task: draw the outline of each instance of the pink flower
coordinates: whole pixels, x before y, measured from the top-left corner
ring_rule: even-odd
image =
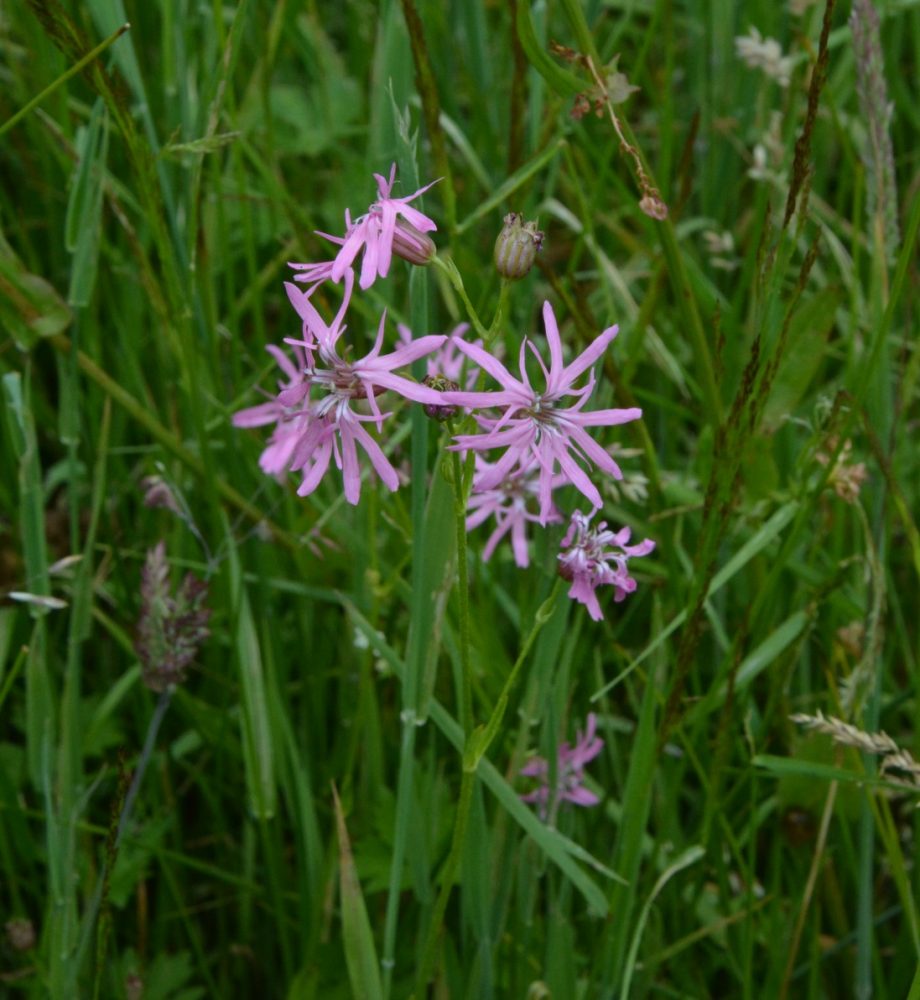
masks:
[[[539,468],[535,463],[522,470],[516,470],[509,474],[495,487],[488,489],[480,488],[481,481],[489,476],[492,466],[476,455],[476,471],[473,481],[473,491],[468,503],[469,514],[466,520],[466,527],[469,532],[494,514],[496,525],[482,552],[482,561],[488,561],[499,542],[510,532],[512,548],[516,564],[521,568],[526,568],[529,564],[526,524],[540,521],[538,514],[528,509],[529,501],[537,501]],[[548,521],[557,522],[563,519],[553,506]]]
[[[280,479],[288,469],[293,452],[306,424],[305,416],[298,408],[284,405],[280,400],[280,392],[305,386],[305,393],[309,391],[305,374],[306,356],[301,346],[294,346],[295,364],[290,360],[280,348],[269,344],[266,349],[272,354],[282,371],[289,378],[286,383],[279,381],[279,394],[264,403],[238,411],[233,417],[233,425],[239,427],[256,427],[274,423],[276,426],[268,445],[260,456],[259,465],[265,473]]]
[[[309,294],[286,282],[288,296],[303,320],[304,340],[292,342],[299,368],[278,349],[269,347],[288,379],[274,399],[235,414],[235,426],[255,426],[275,422],[275,431],[259,462],[263,470],[277,476],[286,470],[301,471],[303,478],[297,494],[304,496],[314,492],[333,459],[343,474],[345,498],[354,505],[359,502],[361,485],[357,448],[364,450],[378,476],[390,490],[398,489],[398,474],[363,424],[374,421],[379,431],[387,414],[381,413],[376,397],[389,390],[416,402],[438,404],[441,395],[393,372],[438,349],[446,338],[442,336],[425,336],[391,353],[381,355],[386,314],[381,319],[374,347],[364,358],[353,362],[341,357],[336,345],[345,329],[343,321],[353,288],[354,274],[348,270],[343,304],[331,324],[327,325],[309,300]],[[370,413],[356,412],[352,407],[365,402]],[[319,391],[318,398],[311,398],[314,389]]]
[[[469,327],[468,323],[461,323],[451,332],[438,352],[429,356],[426,365],[426,375],[433,377],[440,376],[449,381],[460,384],[466,358],[458,349],[458,342],[462,340]],[[413,333],[404,323],[397,326],[400,342],[407,345],[413,343]],[[472,389],[478,377],[479,369],[474,365],[467,365],[465,382],[468,389]],[[481,337],[472,343],[478,347],[482,346]]]
[[[605,742],[596,735],[596,715],[590,712],[587,718],[587,728],[583,735],[579,730],[577,742],[573,748],[565,741],[558,747],[554,788],[550,786],[550,768],[547,759],[538,756],[531,759],[519,772],[523,776],[539,778],[541,785],[522,797],[523,801],[537,803],[541,818],[546,819],[551,808],[563,801],[586,807],[596,805],[600,801],[597,795],[584,787],[584,769],[586,764],[599,755]]]
[[[646,540],[632,546],[628,545],[632,530],[626,527],[617,532],[610,531],[602,520],[595,529],[588,527],[597,510],[586,516],[576,509],[560,546],[566,550],[559,555],[560,575],[572,582],[567,596],[586,606],[592,619],[601,620],[603,616],[595,591],[599,585],[613,585],[615,589],[615,601],[619,602],[636,589],[637,583],[628,573],[629,558],[645,556],[655,549],[655,541]]]
[[[610,455],[587,434],[586,427],[618,425],[640,418],[642,411],[637,408],[582,411],[596,384],[592,373],[583,387],[576,389],[573,384],[598,360],[619,330],[613,325],[598,336],[583,353],[565,367],[557,323],[550,302],[544,303],[543,314],[550,354],[549,371],[532,342],[526,339],[522,342],[519,362],[520,380],[511,375],[504,365],[483,349],[459,340],[456,345],[502,385],[502,392],[447,392],[442,395],[446,403],[475,408],[504,407],[504,413],[498,418],[476,417],[485,433],[455,436],[454,449],[484,451],[505,447],[505,453],[481,481],[481,489],[493,489],[514,470],[524,470],[535,460],[539,467],[540,524],[548,523],[552,507],[551,494],[557,464],[565,478],[598,508],[602,505],[600,494],[575,458],[594,465],[620,480],[622,473]],[[524,363],[528,346],[536,356],[545,377],[546,388],[539,392],[532,386]],[[562,404],[568,396],[574,398],[574,404],[565,408]]]
[[[428,264],[435,251],[434,243],[425,234],[437,228],[433,220],[408,204],[429,189],[436,181],[426,185],[407,197],[391,199],[390,195],[395,179],[396,166],[394,162],[388,180],[378,174],[374,174],[378,189],[378,199],[369,208],[367,213],[352,222],[349,214],[346,210],[346,233],[344,238],[320,234],[340,246],[329,275],[333,281],[339,282],[363,248],[364,253],[359,284],[362,289],[370,287],[378,277],[387,277],[393,252],[415,264]],[[311,265],[319,269],[323,265]]]
[[[332,277],[335,260],[315,263],[304,263],[288,262],[288,266],[297,272],[294,276],[295,281],[307,283],[312,286],[306,294],[311,294],[315,287]],[[336,241],[342,243],[341,239]]]

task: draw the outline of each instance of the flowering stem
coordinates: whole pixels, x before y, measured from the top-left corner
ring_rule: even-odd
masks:
[[[488,723],[477,728],[468,741],[464,756],[464,769],[471,773],[475,772],[481,759],[485,754],[498,732],[506,712],[511,693],[525,661],[537,636],[554,611],[556,602],[565,584],[563,577],[558,577],[550,595],[537,610],[532,628],[520,651],[517,659],[507,679]]]
[[[454,450],[451,455],[455,501],[456,539],[458,567],[458,582],[461,676],[460,721],[464,733],[468,738],[472,730],[473,715],[472,702],[472,686],[470,660],[469,591],[466,520],[467,492],[463,467],[459,453]]]
[[[485,348],[490,349],[495,339],[498,334],[503,320],[508,299],[511,282],[503,277],[500,284],[499,299],[493,319],[491,324],[483,339]]]
[[[595,65],[595,60],[599,58],[587,32],[584,39],[591,47],[594,53],[585,53],[584,64],[592,75],[620,143],[620,150],[630,157],[642,196],[640,209],[659,222],[662,247],[682,312],[687,321],[701,385],[702,401],[712,426],[716,428],[721,424],[721,396],[709,345],[695,296],[692,291],[683,256],[678,246],[673,223],[652,176],[646,167],[631,129],[627,122],[617,116],[605,84]]]
[[[487,725],[479,727],[467,736],[464,758],[460,797],[454,827],[450,852],[442,873],[440,890],[430,922],[415,995],[420,998],[426,995],[426,988],[434,970],[437,942],[446,909],[460,863],[465,842],[476,772],[479,762],[496,735],[503,720],[512,689],[537,636],[552,614],[565,581],[561,577],[556,580],[553,590],[537,611],[533,625],[518,655]]]
[[[489,334],[472,304],[465,290],[463,281],[458,269],[452,260],[443,258],[436,255],[432,260],[432,264],[440,268],[448,278],[451,284],[463,302],[476,333],[487,343]]]
[[[442,872],[441,887],[430,922],[416,987],[416,996],[419,1000],[427,995],[426,990],[434,970],[437,944],[447,905],[460,863],[466,836],[475,777],[474,772],[463,769],[461,789],[453,833],[450,853]]]

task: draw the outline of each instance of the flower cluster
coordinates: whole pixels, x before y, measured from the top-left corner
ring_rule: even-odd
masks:
[[[482,554],[487,560],[502,539],[509,536],[516,564],[528,566],[527,525],[562,521],[552,494],[559,488],[571,484],[597,509],[602,506],[601,494],[589,474],[593,469],[619,480],[624,477],[614,458],[588,432],[593,428],[614,426],[640,419],[641,409],[588,409],[596,384],[593,368],[617,335],[617,326],[608,327],[567,364],[552,304],[544,302],[543,313],[548,360],[530,338],[523,338],[516,375],[480,341],[466,341],[464,324],[448,335],[416,336],[401,324],[396,349],[384,351],[385,315],[381,316],[374,345],[364,357],[354,359],[345,320],[356,282],[363,290],[388,274],[394,254],[418,266],[431,262],[436,250],[428,234],[436,229],[435,223],[409,203],[431,187],[427,185],[405,198],[393,197],[395,166],[387,178],[376,174],[377,200],[354,221],[346,210],[344,235],[319,234],[340,248],[333,259],[317,263],[294,263],[294,281],[284,283],[288,297],[301,322],[300,338],[287,338],[288,352],[274,345],[268,347],[283,374],[276,393],[264,402],[235,413],[234,422],[239,427],[273,426],[272,434],[259,460],[262,470],[279,478],[292,471],[301,474],[298,495],[311,495],[333,464],[342,472],[345,500],[357,505],[361,491],[360,452],[387,489],[397,490],[398,474],[369,426],[381,433],[394,397],[421,404],[431,418],[452,423],[461,407],[470,411],[479,431],[455,434],[451,449],[477,456],[466,525],[471,530],[494,515],[496,524]],[[592,617],[602,617],[594,591],[599,584],[614,583],[618,600],[636,586],[626,572],[626,558],[650,552],[653,543],[627,547],[629,532],[588,532],[586,519],[577,512],[563,545],[570,550],[560,557],[561,571],[574,581],[570,595],[588,605]],[[335,316],[327,322],[312,301],[315,290],[325,281],[343,284],[342,302]],[[425,357],[428,373],[421,384],[398,371]],[[499,383],[498,391],[479,391],[478,384],[486,375]],[[542,237],[530,223],[524,228],[531,243]],[[527,362],[538,367],[542,377],[532,381]],[[606,550],[611,544],[620,546],[614,555]]]
[[[503,456],[478,482],[481,489],[494,489],[510,475],[522,475],[536,467],[538,476],[539,524],[546,525],[552,517],[552,489],[558,484],[557,467],[564,481],[572,484],[597,507],[601,506],[601,496],[577,459],[621,479],[623,474],[613,458],[586,433],[589,427],[618,425],[640,418],[641,410],[637,408],[583,411],[596,383],[592,373],[585,384],[577,389],[574,384],[592,367],[619,332],[615,325],[602,332],[579,356],[565,366],[558,326],[551,304],[547,301],[542,309],[550,355],[549,369],[531,340],[521,342],[518,380],[500,361],[481,348],[461,341],[456,346],[502,386],[501,392],[445,392],[446,401],[477,410],[499,408],[502,412],[498,417],[475,415],[482,430],[480,434],[457,435],[455,449],[483,451],[505,448]],[[544,375],[544,388],[534,388],[525,365],[528,350],[534,354]]]
[[[851,462],[852,452],[852,441],[846,440],[840,449],[829,476],[828,482],[838,497],[851,504],[855,504],[858,499],[861,487],[868,478],[868,473],[864,462]],[[826,444],[826,450],[819,450],[815,456],[818,463],[826,468],[831,462],[833,454],[838,449],[838,439],[831,435]]]
[[[285,282],[288,298],[301,320],[302,338],[286,340],[293,350],[293,361],[277,345],[268,347],[286,378],[270,401],[237,412],[233,418],[235,426],[250,427],[274,424],[274,431],[259,461],[263,471],[279,477],[293,470],[303,476],[297,493],[303,497],[315,491],[332,462],[342,471],[345,499],[357,505],[362,487],[358,451],[365,453],[374,471],[390,491],[399,488],[397,472],[365,425],[374,424],[379,432],[388,413],[382,412],[377,398],[389,393],[433,407],[441,402],[441,393],[401,375],[395,371],[439,350],[447,338],[438,334],[409,340],[391,352],[382,354],[386,315],[382,315],[373,347],[363,358],[351,360],[349,347],[340,347],[355,281],[352,265],[363,249],[360,284],[363,289],[388,273],[393,253],[424,264],[433,255],[434,247],[425,233],[435,229],[435,222],[408,204],[430,185],[405,198],[390,198],[395,178],[395,165],[388,180],[377,174],[378,200],[353,223],[346,211],[346,232],[343,237],[325,236],[341,247],[334,260],[315,264],[293,264],[295,280],[311,284],[305,291],[292,282]],[[330,324],[325,321],[311,301],[315,289],[323,282],[345,280],[342,304]]]
[[[308,264],[292,263],[291,267],[298,271],[295,280],[306,282],[314,286],[328,279],[338,283],[352,267],[359,253],[363,252],[359,285],[366,290],[379,278],[387,278],[393,253],[416,265],[425,265],[434,257],[436,250],[434,243],[426,234],[437,229],[433,221],[409,203],[429,189],[436,181],[422,187],[411,195],[401,198],[391,198],[396,168],[393,163],[388,180],[376,173],[378,197],[365,214],[352,221],[349,211],[345,212],[346,233],[341,237],[324,233],[318,234],[341,248],[332,261]]]
[[[596,385],[591,369],[619,332],[615,325],[605,330],[578,356],[565,365],[557,320],[549,301],[543,307],[549,365],[529,338],[521,344],[517,376],[479,345],[458,341],[458,349],[499,383],[500,391],[457,391],[444,393],[445,401],[473,409],[480,433],[456,435],[453,449],[476,452],[477,460],[467,525],[471,530],[493,514],[497,523],[482,554],[488,560],[500,539],[509,534],[516,564],[525,568],[529,562],[526,535],[528,522],[544,526],[562,519],[552,497],[557,488],[572,484],[598,509],[603,499],[585,469],[597,469],[620,481],[624,476],[614,458],[589,435],[588,428],[619,425],[641,418],[640,408],[587,410],[587,404]],[[635,588],[635,582],[625,575],[625,559],[651,550],[652,542],[620,551],[612,563],[609,555],[590,557],[599,564],[588,577],[582,570],[569,595],[588,604],[592,617],[602,617],[594,591],[597,585],[616,581],[618,598]],[[526,363],[532,353],[543,376],[542,385],[532,383]],[[597,552],[602,552],[608,536],[628,541],[629,531],[615,535],[605,531]],[[573,563],[574,550],[560,560],[564,575]],[[485,462],[482,453],[503,450],[495,462]],[[563,545],[571,544],[571,528]]]

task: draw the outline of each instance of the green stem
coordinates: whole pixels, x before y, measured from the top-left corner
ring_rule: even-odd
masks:
[[[81,350],[76,351],[79,369],[117,403],[161,445],[200,478],[205,478],[207,474],[204,462],[199,455],[191,451],[142,404],[137,400],[91,358]],[[276,538],[290,550],[298,550],[301,544],[286,531],[265,517],[263,512],[222,479],[215,481],[216,492],[228,503],[256,523],[265,524]],[[48,338],[55,347],[63,353],[70,353],[73,349],[71,342],[62,335],[58,334]]]
[[[463,302],[471,322],[478,335],[487,343],[490,333],[485,327],[467,295],[461,275],[452,260],[436,256],[430,262],[444,273]]]
[[[499,299],[492,322],[484,338],[484,346],[487,350],[490,349],[500,330],[501,325],[504,319],[509,296],[511,283],[508,279],[502,278],[500,286]]]
[[[401,0],[416,71],[416,83],[421,101],[435,166],[444,181],[440,190],[443,196],[448,231],[452,233],[456,228],[456,198],[444,131],[440,122],[441,111],[438,90],[424,34],[423,23],[413,0]]]
[[[476,771],[480,761],[497,735],[509,703],[510,696],[524,663],[537,636],[554,611],[556,602],[565,584],[564,578],[558,577],[550,596],[545,600],[536,613],[533,625],[508,676],[492,714],[487,724],[479,727],[468,741],[464,756],[464,769],[472,774]]]
[[[40,104],[57,89],[99,56],[131,27],[130,23],[125,23],[101,43],[81,58],[59,77],[43,90],[0,126],[0,137],[4,134],[35,107]]]
[[[467,492],[463,467],[459,453],[454,450],[451,455],[455,501],[456,536],[458,570],[459,628],[461,671],[460,722],[466,737],[472,732],[473,716],[470,653],[469,589],[466,522]]]
[[[460,799],[455,820],[450,853],[442,873],[441,886],[428,931],[416,989],[416,997],[423,997],[434,970],[437,943],[447,906],[462,858],[476,773],[479,762],[499,731],[516,681],[537,636],[551,616],[565,582],[559,577],[550,595],[537,611],[533,625],[518,655],[487,725],[479,727],[467,737],[464,757]]]
[[[434,972],[438,939],[446,910],[461,859],[466,836],[475,779],[475,773],[463,769],[461,789],[450,852],[442,874],[440,890],[429,927],[416,987],[416,997],[420,1000],[426,996],[426,988]]]

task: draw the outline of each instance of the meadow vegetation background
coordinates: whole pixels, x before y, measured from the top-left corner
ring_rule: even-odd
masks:
[[[0,993],[7,996],[98,997],[478,997],[920,997],[916,851],[918,664],[917,262],[920,5],[914,0],[721,4],[708,0],[382,0],[378,2],[28,0],[0,3],[0,588]],[[564,595],[551,602],[563,525],[534,530],[529,569],[516,566],[507,542],[484,564],[485,527],[467,534],[473,720],[492,719],[514,662],[523,667],[491,744],[471,768],[468,822],[456,866],[450,859],[464,766],[458,680],[464,637],[445,432],[415,405],[398,406],[384,442],[405,482],[393,495],[368,477],[358,506],[347,504],[335,469],[307,499],[258,469],[266,433],[233,427],[230,417],[276,384],[266,345],[301,332],[283,289],[288,263],[328,257],[316,230],[341,233],[344,208],[360,214],[395,161],[399,196],[441,177],[423,199],[441,260],[455,263],[470,307],[489,325],[500,297],[491,249],[507,211],[538,219],[546,242],[530,275],[509,287],[499,335],[510,364],[525,334],[542,343],[542,302],[552,302],[570,358],[613,322],[621,332],[598,366],[598,406],[642,406],[643,420],[595,436],[616,452],[626,478],[602,481],[605,519],[657,544],[635,569],[639,589],[597,623]],[[471,320],[446,268],[394,265],[350,310],[349,330],[370,345],[382,308],[418,336]],[[535,784],[518,772],[534,752],[552,761],[592,714],[604,748],[585,768],[595,807],[558,802],[547,818],[520,797]],[[161,694],[157,663],[184,636],[195,662],[184,681]],[[141,568],[159,542],[159,619],[142,605]],[[161,599],[189,571],[208,588],[184,584],[185,611]],[[314,294],[322,315],[335,313],[340,291],[328,284]],[[566,510],[585,504],[569,487]]]

